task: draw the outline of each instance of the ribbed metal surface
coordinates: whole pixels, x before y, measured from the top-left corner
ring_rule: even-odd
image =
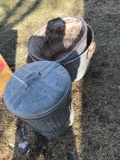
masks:
[[[29,119],[29,120],[21,118],[33,128],[40,133],[48,138],[51,138],[56,137],[62,134],[68,130],[70,126],[69,127],[70,121],[70,113],[71,103],[70,99],[67,103],[63,102],[63,105],[62,103],[60,107],[59,105],[59,109],[58,109],[49,115],[48,115],[43,118],[42,119],[38,117],[37,119]]]

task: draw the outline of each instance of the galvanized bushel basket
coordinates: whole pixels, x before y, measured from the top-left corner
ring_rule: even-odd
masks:
[[[72,124],[73,123],[74,113],[72,104],[71,99],[71,79],[68,72],[67,73],[66,69],[59,64],[54,62],[46,61],[40,61],[38,62],[34,62],[27,65],[15,71],[14,75],[11,78],[7,84],[4,91],[4,96],[3,94],[5,104],[7,108],[10,112],[18,117],[27,123],[34,129],[40,133],[48,138],[53,138],[58,136],[66,132]]]
[[[87,34],[87,45],[84,51],[79,55],[77,53],[77,56],[75,58],[67,56],[66,61],[61,61],[61,64],[66,68],[69,73],[71,77],[72,81],[77,81],[81,79],[86,73],[90,65],[90,60],[92,57],[96,47],[96,45],[94,41],[94,34],[92,29],[88,24],[87,27],[88,29]],[[76,50],[73,50],[71,54],[72,55],[76,54]]]
[[[69,61],[71,61],[76,58],[84,52],[87,46],[87,30],[88,28],[86,22],[82,19],[81,19],[74,17],[59,17],[61,18],[57,18],[50,21],[46,24],[38,29],[30,39],[28,44],[28,48],[29,54],[32,58],[35,61],[48,60],[57,62],[61,64],[65,67],[64,63],[65,64]],[[74,68],[71,67],[72,70],[76,69],[73,67]],[[74,80],[71,76],[72,81],[76,80],[75,79]]]

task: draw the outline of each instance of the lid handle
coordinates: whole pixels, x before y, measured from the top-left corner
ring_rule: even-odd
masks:
[[[32,83],[33,81],[34,80],[40,76],[41,75],[40,72],[34,72],[32,73],[26,78],[25,83],[28,85]]]
[[[44,76],[51,71],[51,70],[59,65],[58,63],[54,63],[54,65],[46,65],[45,67],[41,68],[41,70],[37,72],[31,72],[31,71],[27,69],[23,70],[23,71],[27,73],[28,75],[26,79],[24,84],[22,84],[18,90],[11,95],[7,102],[7,103],[12,105],[12,109],[13,108],[15,109],[22,99],[23,96],[24,98],[24,95],[27,91],[28,93],[28,88],[31,83],[33,83],[33,81],[41,76],[41,75]],[[58,92],[62,93],[62,91],[58,88],[56,86],[55,90]],[[54,86],[51,86],[47,84],[47,81],[46,84],[47,85],[46,89],[53,87],[54,89]],[[19,95],[18,93],[19,91]],[[42,81],[41,82],[42,84]],[[43,85],[44,87],[44,84]]]

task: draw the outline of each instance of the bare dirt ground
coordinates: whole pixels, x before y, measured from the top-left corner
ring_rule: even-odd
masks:
[[[113,0],[85,0],[87,1],[79,0],[54,0],[50,1],[46,0],[42,1],[43,0],[18,0],[13,2],[12,0],[6,0],[0,2],[0,52],[6,60],[13,71],[26,64],[28,54],[27,47],[28,40],[35,30],[52,18],[63,16],[75,16],[80,18],[84,18],[87,23],[93,28],[95,36],[95,40],[97,47],[94,55],[92,59],[90,68],[86,76],[76,83],[73,83],[72,94],[73,103],[75,111],[75,118],[73,126],[69,130],[69,131],[60,137],[52,140],[48,140],[41,135],[33,131],[30,127],[10,113],[5,106],[3,100],[0,100],[0,160],[120,160],[120,44],[119,46],[120,38],[120,4],[119,0],[111,1]],[[27,140],[28,144],[24,150],[19,147],[18,144]]]

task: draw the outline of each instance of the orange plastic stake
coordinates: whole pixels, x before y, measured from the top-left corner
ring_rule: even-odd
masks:
[[[12,74],[12,73],[11,69],[10,69],[5,61],[1,55],[0,53],[0,98],[2,96],[4,89],[6,85],[6,84],[10,78]]]

